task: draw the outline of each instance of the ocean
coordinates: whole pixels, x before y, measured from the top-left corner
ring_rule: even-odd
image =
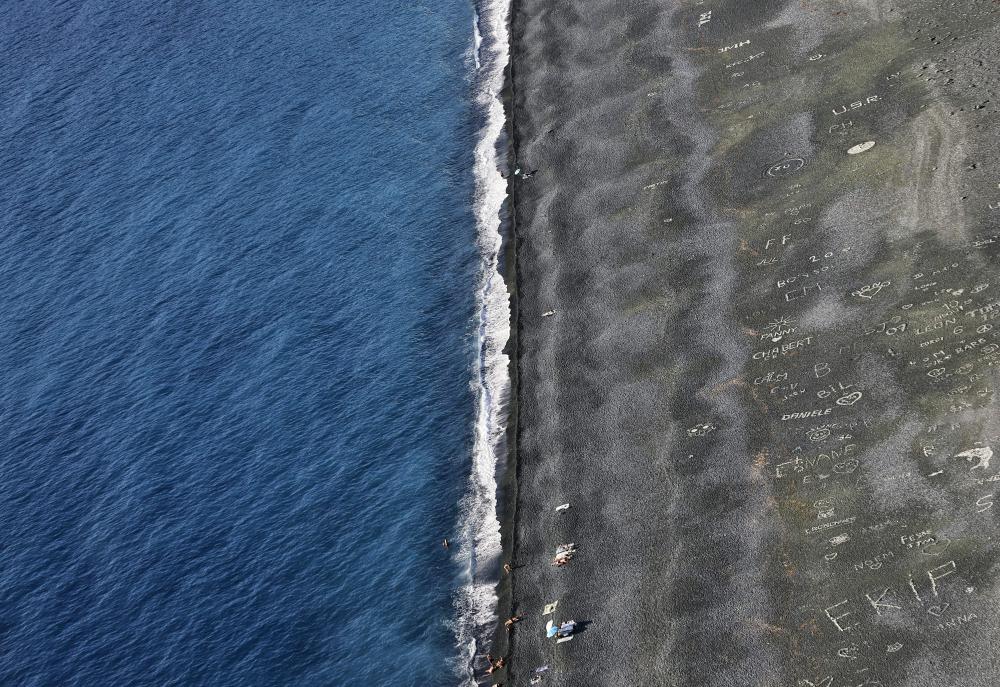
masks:
[[[13,686],[140,685],[468,685],[471,665],[491,627],[498,548],[494,477],[502,447],[506,376],[507,297],[496,271],[503,186],[496,171],[497,91],[506,50],[503,6],[478,9],[468,1],[345,3],[317,0],[285,3],[201,1],[138,3],[10,2],[4,11],[0,101],[2,248],[0,252],[0,519],[4,526],[0,572],[0,684]]]

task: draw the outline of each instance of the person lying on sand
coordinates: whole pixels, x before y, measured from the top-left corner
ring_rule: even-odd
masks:
[[[490,667],[486,670],[487,674],[491,674],[495,671],[500,669],[504,667],[505,663],[505,659],[503,657],[499,657],[496,661],[490,660]]]
[[[505,627],[509,629],[516,623],[520,621],[523,616],[513,616],[505,621]]]

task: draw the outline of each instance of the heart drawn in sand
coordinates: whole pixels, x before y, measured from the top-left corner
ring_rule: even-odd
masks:
[[[849,474],[854,472],[860,465],[859,461],[855,459],[851,459],[835,464],[833,467],[833,471],[838,474]]]
[[[936,617],[940,617],[947,610],[950,605],[951,604],[947,602],[942,603],[942,604],[929,607],[927,610],[928,613]]]
[[[842,406],[850,406],[856,403],[862,396],[862,392],[858,391],[842,397],[836,400],[836,404]]]
[[[939,537],[936,541],[922,548],[920,553],[930,556],[937,556],[942,554],[949,548],[951,540],[946,537]]]
[[[874,283],[864,286],[857,290],[852,292],[852,295],[871,300],[884,288],[891,285],[891,281],[879,281]]]

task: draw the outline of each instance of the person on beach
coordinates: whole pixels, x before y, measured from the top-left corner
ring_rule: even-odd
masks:
[[[509,562],[505,563],[504,562],[503,569],[505,574],[509,575],[512,571],[512,567]]]
[[[512,627],[512,626],[521,620],[523,616],[513,616],[505,621],[505,626],[509,631]]]
[[[568,564],[572,558],[572,553],[568,552],[562,552],[557,555],[554,559],[552,565],[559,567],[562,567]]]

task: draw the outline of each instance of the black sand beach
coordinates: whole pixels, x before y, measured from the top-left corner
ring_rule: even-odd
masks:
[[[819,686],[990,685],[999,677],[996,498],[1000,482],[1000,418],[996,396],[1000,355],[1000,162],[1000,4],[992,0],[946,2],[870,0],[791,1],[515,0],[512,17],[512,136],[517,165],[538,173],[512,180],[518,301],[516,456],[505,537],[515,568],[502,587],[501,614],[524,616],[494,647],[508,664],[482,683],[559,685],[782,685]],[[568,643],[545,638],[545,621],[581,620],[583,626]],[[573,542],[578,552],[564,568],[550,565],[558,545]]]

